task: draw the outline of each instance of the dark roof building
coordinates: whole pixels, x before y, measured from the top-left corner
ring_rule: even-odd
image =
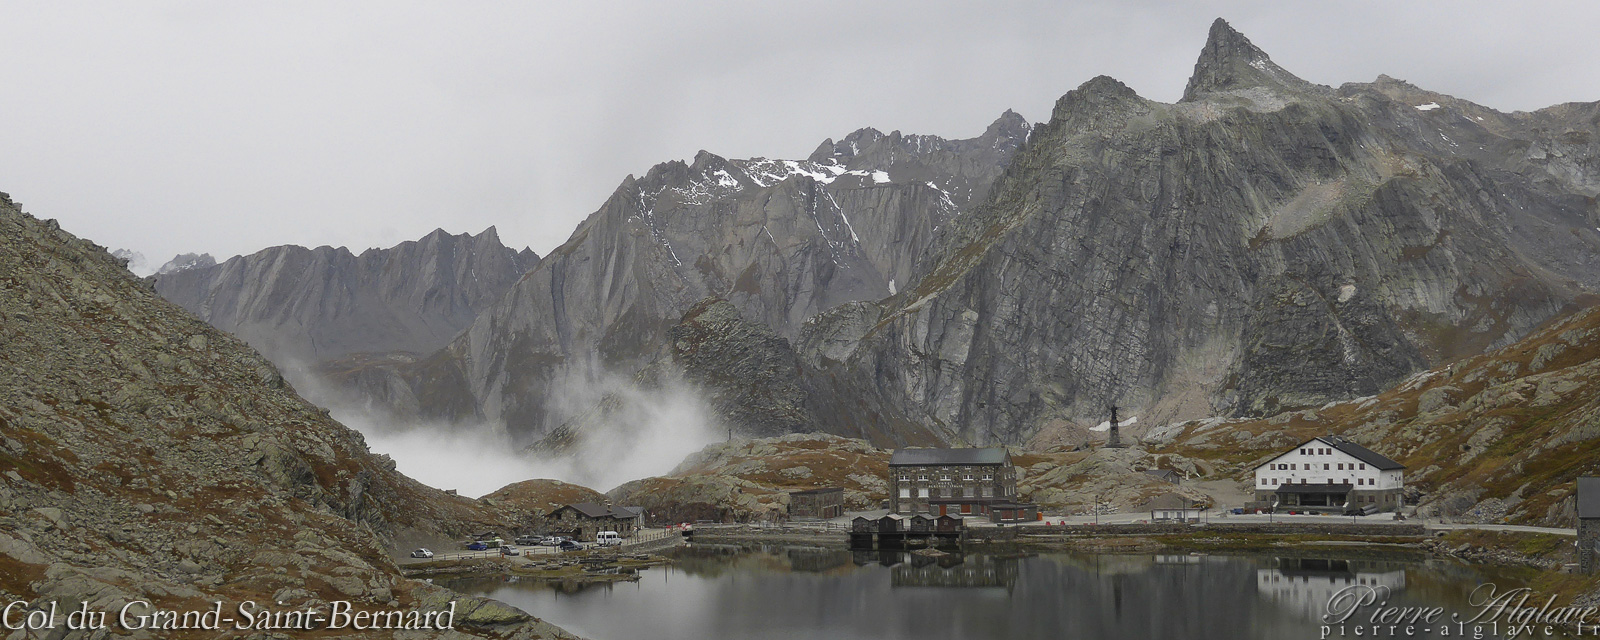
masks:
[[[575,503],[562,506],[550,512],[546,517],[547,526],[556,533],[569,536],[577,540],[594,540],[599,531],[614,531],[624,538],[631,537],[642,525],[643,508],[605,505],[596,503]]]
[[[1144,471],[1145,474],[1170,483],[1177,484],[1181,482],[1182,476],[1173,470],[1167,469],[1153,469]]]
[[[990,504],[1016,502],[1016,477],[1008,451],[1002,447],[987,448],[907,448],[895,450],[890,461],[890,510],[895,513],[928,513],[934,515],[990,515]]]
[[[1254,471],[1256,502],[1292,512],[1327,513],[1398,511],[1402,505],[1405,465],[1340,436],[1329,435],[1310,439],[1258,465]]]

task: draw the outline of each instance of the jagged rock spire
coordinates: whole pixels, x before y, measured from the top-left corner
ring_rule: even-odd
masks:
[[[1194,101],[1212,92],[1261,86],[1268,86],[1289,89],[1310,89],[1314,86],[1286,71],[1271,61],[1268,55],[1223,19],[1219,17],[1211,26],[1207,42],[1203,48],[1185,90],[1182,101]]]

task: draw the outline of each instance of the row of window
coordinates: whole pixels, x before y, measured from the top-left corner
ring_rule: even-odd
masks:
[[[977,497],[990,498],[995,496],[994,488],[989,487],[982,487],[980,492],[975,494],[974,488],[949,488],[945,489],[935,488],[934,489],[902,487],[900,491],[900,498],[937,498],[942,497],[947,498],[964,497],[968,498]],[[1007,496],[1012,495],[1013,490],[1008,487],[1001,491],[1002,495]]]
[[[1375,486],[1377,480],[1365,478],[1357,478],[1356,486]],[[1281,484],[1277,478],[1261,478],[1261,486],[1274,486]],[[1326,484],[1336,484],[1335,479],[1328,479]],[[1307,480],[1303,478],[1299,480],[1298,484],[1307,484]],[[1288,479],[1289,483],[1293,484],[1293,479]]]
[[[1363,463],[1322,463],[1322,470],[1332,470],[1331,465],[1337,464],[1337,470],[1366,470],[1366,465]],[[1273,466],[1273,470],[1296,470],[1297,463],[1278,463]],[[1304,470],[1315,470],[1315,464],[1311,463],[1304,464]]]
[[[1331,448],[1300,448],[1300,455],[1331,455],[1333,451]]]
[[[925,482],[929,480],[929,476],[925,474],[917,475],[917,481]],[[907,482],[911,481],[911,475],[901,475],[898,479],[902,482]],[[993,474],[985,474],[981,477],[983,481],[993,481]],[[944,482],[950,482],[952,477],[948,475],[941,475],[939,481]],[[971,474],[967,474],[962,477],[963,481],[973,481],[975,477]]]

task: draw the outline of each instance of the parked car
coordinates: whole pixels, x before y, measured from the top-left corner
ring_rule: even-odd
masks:
[[[561,536],[547,536],[539,544],[543,546],[559,546],[563,542],[568,540],[568,538]]]
[[[521,552],[514,546],[505,545],[498,548],[500,552],[503,556],[516,556],[521,555]]]
[[[604,547],[615,546],[621,546],[622,540],[618,533],[614,531],[602,531],[597,533],[596,546]]]
[[[533,546],[541,544],[541,537],[537,535],[526,535],[517,537],[514,541],[516,545],[525,546]]]
[[[581,544],[570,540],[564,540],[559,543],[557,548],[561,551],[573,551],[580,550],[583,548]]]
[[[435,554],[430,550],[426,548],[420,548],[411,552],[411,557],[416,558],[429,559],[434,558]]]
[[[485,543],[480,541],[476,541],[467,545],[465,549],[475,551],[481,551],[486,550],[490,547]]]

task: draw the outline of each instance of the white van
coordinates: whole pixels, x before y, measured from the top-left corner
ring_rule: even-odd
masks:
[[[614,531],[602,531],[597,533],[596,542],[597,546],[603,547],[612,546],[621,546],[622,540],[618,533]]]

